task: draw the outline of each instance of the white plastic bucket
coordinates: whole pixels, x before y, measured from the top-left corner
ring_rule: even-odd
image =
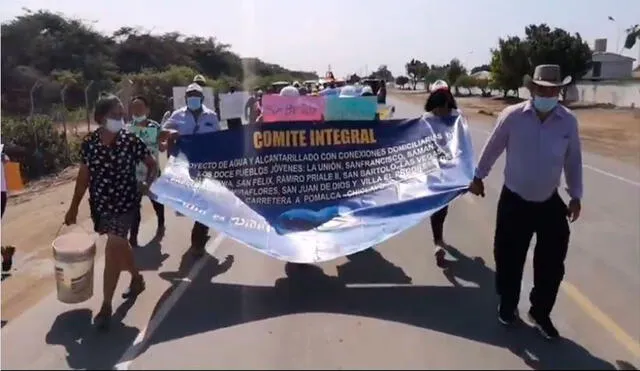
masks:
[[[58,300],[64,303],[71,304],[83,302],[89,299],[93,296],[94,277],[94,262],[96,253],[95,236],[90,235],[85,232],[73,232],[58,237],[52,242],[54,261],[55,259],[55,272]]]

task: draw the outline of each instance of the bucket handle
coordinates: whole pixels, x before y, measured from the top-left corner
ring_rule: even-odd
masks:
[[[54,237],[54,241],[57,237],[59,237],[62,230],[66,225],[65,222],[62,222],[56,232]],[[94,233],[91,233],[84,227],[80,223],[76,223],[72,225],[74,225],[80,227],[83,231],[89,235],[91,235]]]

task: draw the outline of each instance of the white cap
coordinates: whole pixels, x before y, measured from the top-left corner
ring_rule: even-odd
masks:
[[[358,96],[357,92],[355,87],[351,85],[348,85],[341,88],[340,91],[339,97],[343,98],[350,97],[354,97]]]
[[[363,94],[368,93],[373,94],[373,90],[372,89],[369,85],[365,85],[362,89],[361,94]]]
[[[281,90],[279,95],[282,96],[287,96],[292,97],[299,96],[299,90],[292,86],[286,86]]]
[[[206,81],[203,75],[202,75],[199,74],[194,77],[193,82],[200,82],[205,83]]]
[[[191,83],[193,84],[188,85],[185,93],[188,93],[194,91],[201,93],[203,93],[203,90],[201,86],[195,83]]]
[[[431,91],[434,91],[440,89],[449,89],[449,86],[446,81],[442,80],[438,80],[434,82],[431,87]]]

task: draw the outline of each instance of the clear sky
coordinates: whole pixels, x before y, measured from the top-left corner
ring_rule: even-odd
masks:
[[[98,31],[111,32],[122,26],[136,26],[155,32],[177,31],[188,35],[213,36],[223,42],[231,44],[234,51],[242,56],[255,57],[293,69],[317,71],[323,75],[329,63],[337,77],[354,72],[361,74],[386,64],[394,74],[403,74],[405,62],[413,57],[435,64],[442,64],[457,56],[468,68],[489,62],[489,48],[496,46],[498,38],[508,35],[523,35],[526,24],[547,22],[551,27],[560,27],[572,33],[579,32],[592,46],[595,38],[608,38],[608,51],[616,52],[617,39],[621,48],[624,42],[624,29],[640,22],[640,0],[612,0],[608,1],[582,0],[351,0],[195,0],[183,1],[157,0],[1,0],[0,5],[0,20],[4,22],[23,13],[23,7],[33,10],[47,9],[92,22]],[[623,54],[639,59],[640,45],[631,50],[625,50]],[[611,15],[616,21],[607,20]]]

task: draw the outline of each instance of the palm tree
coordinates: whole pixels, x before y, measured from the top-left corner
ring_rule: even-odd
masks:
[[[624,47],[624,48],[629,49],[633,48],[637,41],[638,42],[640,43],[640,25],[636,24],[636,25],[631,27],[626,30],[627,35],[625,40]],[[640,66],[640,45],[638,48],[638,66]]]
[[[624,47],[624,48],[629,49],[633,48],[636,43],[636,42],[640,40],[640,25],[636,25],[631,27],[626,30],[627,35],[625,40]]]

